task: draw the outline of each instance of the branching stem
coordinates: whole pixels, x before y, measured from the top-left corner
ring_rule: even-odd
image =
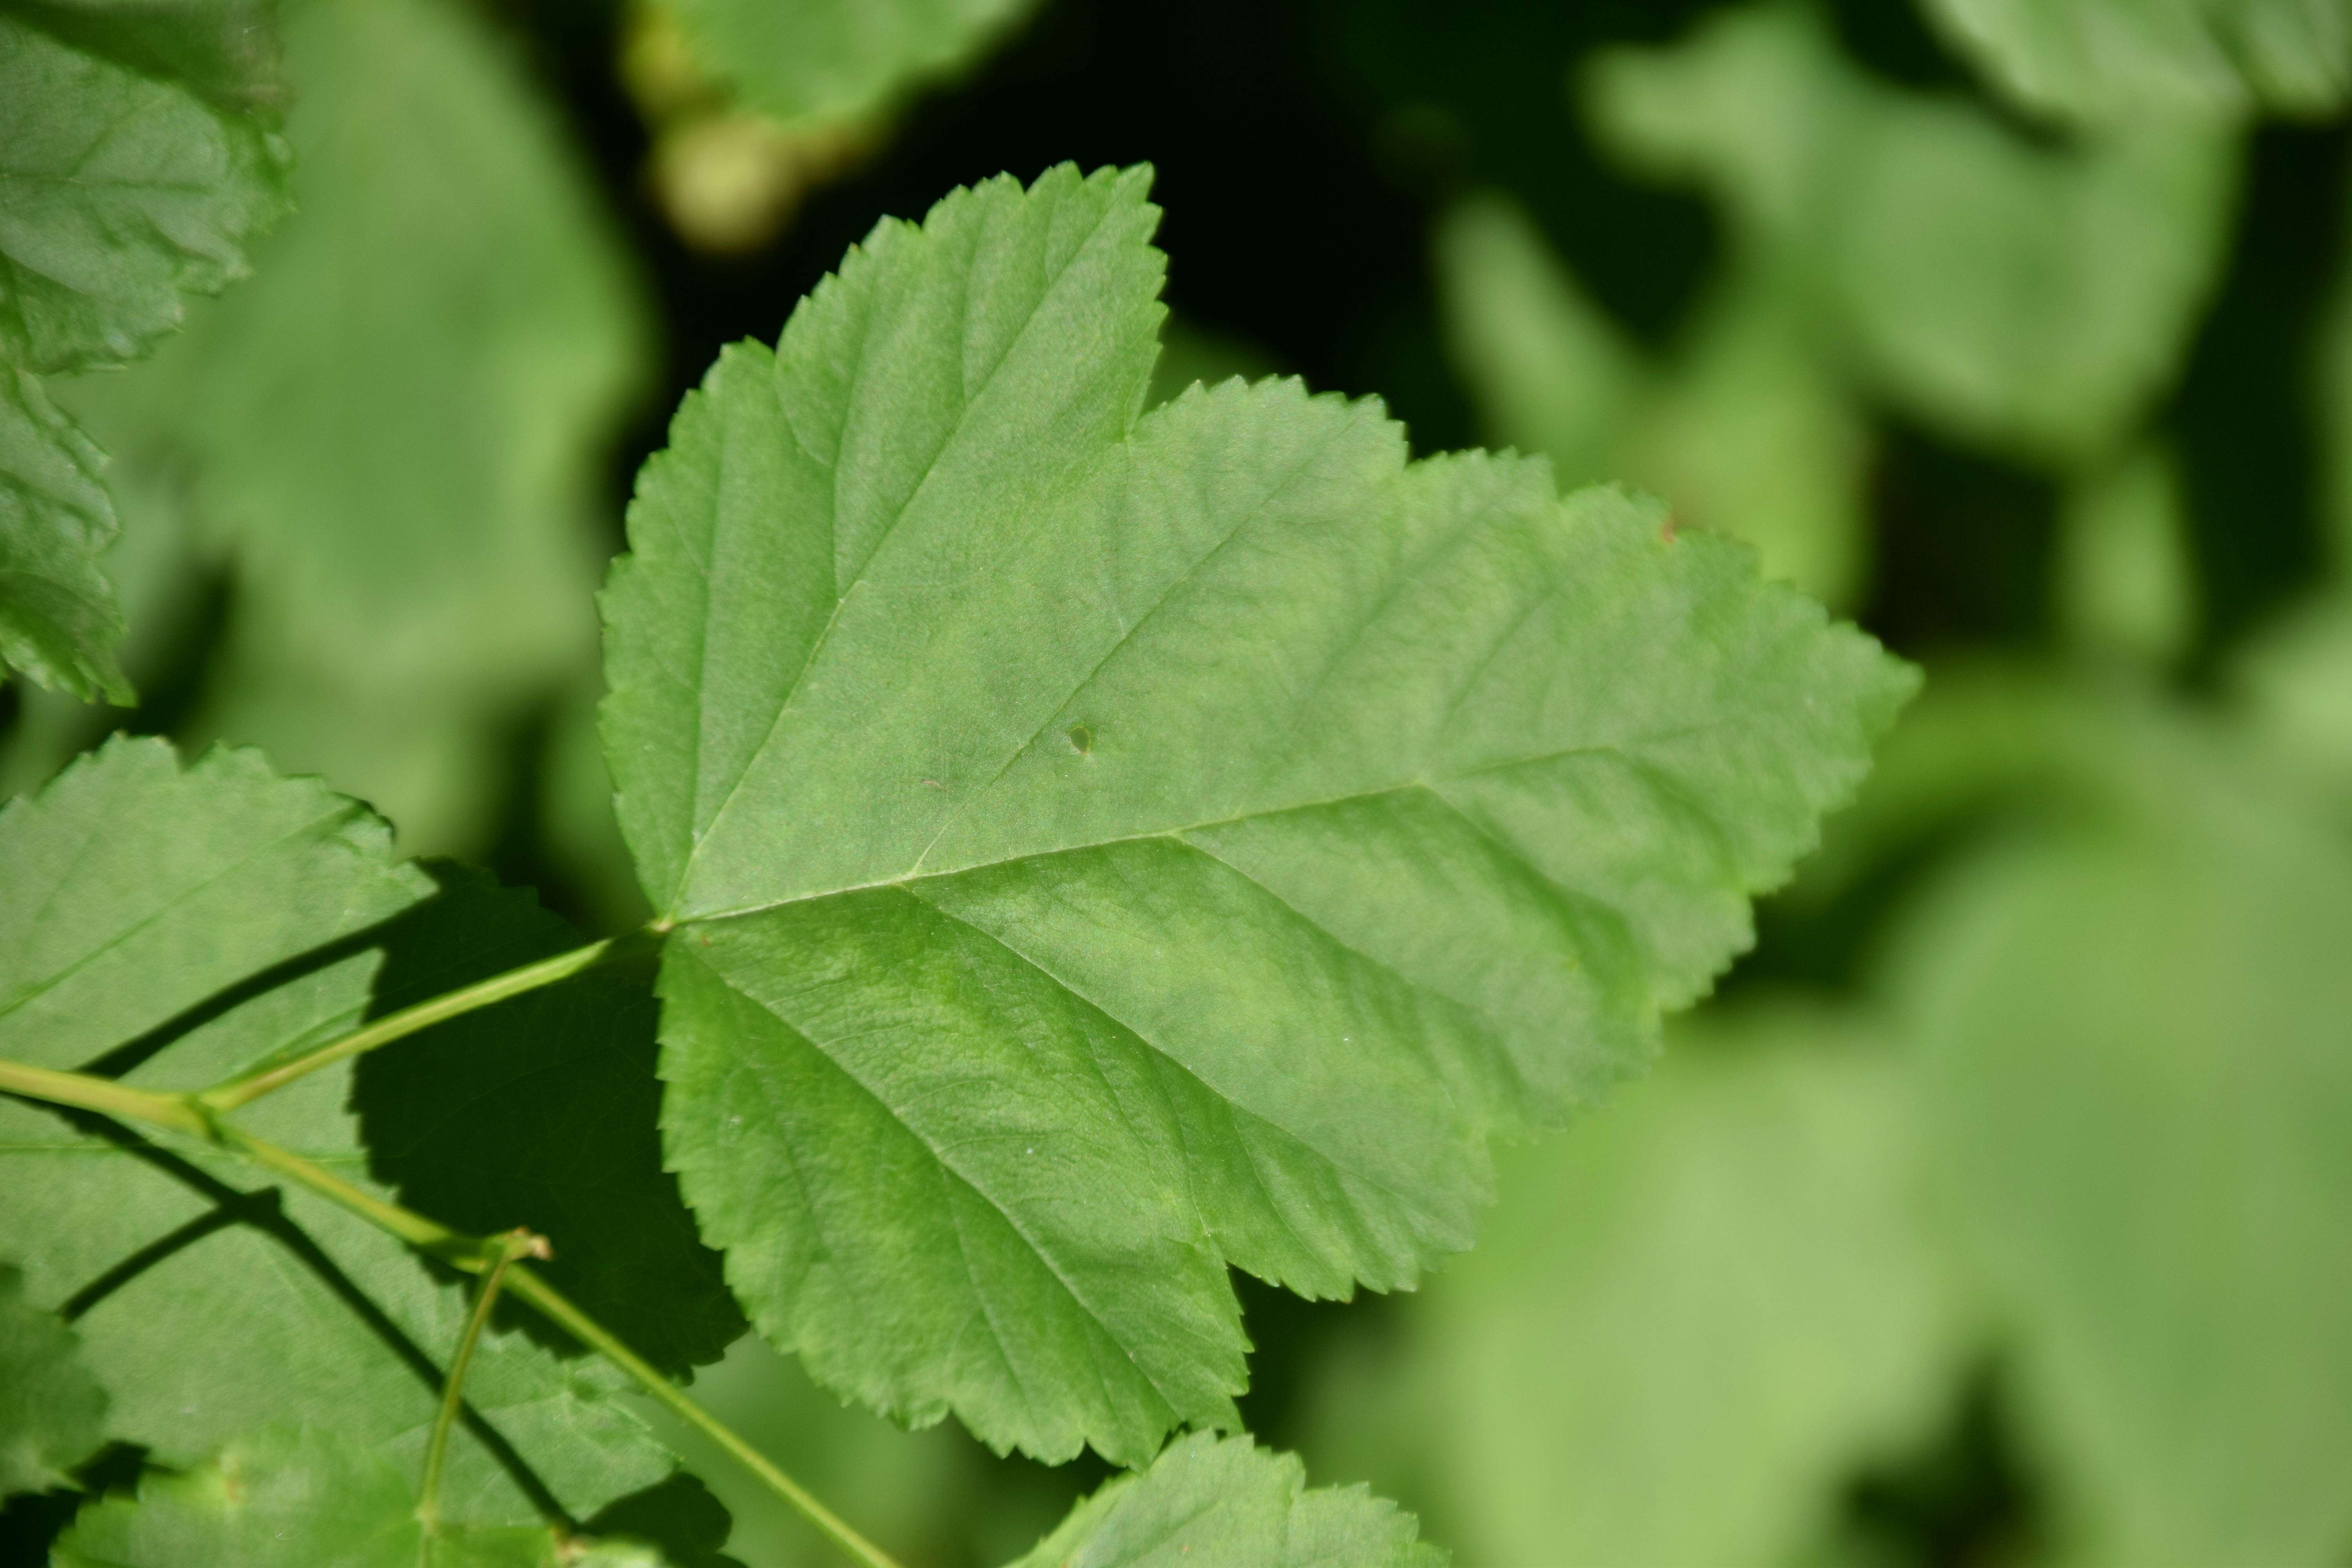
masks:
[[[518,1229],[489,1240],[493,1251],[447,1373],[443,1399],[429,1437],[421,1483],[417,1515],[428,1542],[439,1528],[438,1494],[448,1439],[463,1406],[463,1389],[476,1349],[509,1267],[523,1256],[549,1256],[547,1242],[525,1230]]]
[[[472,1237],[368,1193],[291,1152],[248,1133],[222,1119],[217,1106],[200,1095],[158,1093],[89,1076],[0,1059],[0,1092],[149,1123],[202,1138],[302,1185],[435,1258],[474,1274],[503,1268],[505,1288],[635,1379],[647,1394],[717,1443],[865,1568],[898,1568],[894,1561],[851,1528],[785,1473],[595,1321],[504,1251],[511,1237]],[[568,973],[598,961],[610,943],[561,956],[577,962]],[[480,1005],[562,976],[557,973],[518,984],[471,1005]],[[479,1317],[488,1311],[487,1288],[475,1310]],[[517,971],[484,984],[497,984],[530,972]],[[453,1391],[463,1374],[462,1362],[452,1373]],[[468,1009],[460,1007],[438,1013],[431,1022]],[[478,1324],[468,1327],[467,1348],[478,1333]]]
[[[228,1080],[204,1090],[195,1097],[209,1111],[232,1111],[329,1065],[366,1052],[451,1018],[568,978],[623,954],[640,951],[659,934],[653,927],[595,942],[497,975],[379,1018],[287,1062],[260,1072]]]

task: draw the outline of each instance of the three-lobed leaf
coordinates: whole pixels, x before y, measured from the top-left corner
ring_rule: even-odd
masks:
[[[672,1163],[754,1321],[830,1385],[918,1422],[955,1410],[989,1442],[1062,1458],[1084,1444],[1138,1463],[1175,1424],[1230,1424],[1244,1350],[1226,1263],[1316,1296],[1401,1287],[1471,1238],[1494,1127],[1554,1122],[1644,1060],[1660,1009],[1688,1003],[1748,938],[1748,896],[1782,879],[1909,689],[1909,674],[1718,539],[1672,536],[1657,509],[1601,489],[1561,500],[1544,464],[1471,456],[1408,465],[1401,431],[1374,406],[1236,382],[1142,413],[1160,313],[1146,176],[1059,169],[1028,190],[1003,179],[949,197],[921,226],[887,223],[797,310],[776,347],[729,350],[644,475],[608,594],[607,747],[625,834],[670,935],[663,969],[665,1126]]]

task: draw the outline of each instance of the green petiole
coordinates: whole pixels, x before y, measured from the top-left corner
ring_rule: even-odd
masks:
[[[488,1238],[467,1236],[344,1182],[306,1159],[226,1122],[215,1100],[203,1095],[153,1092],[92,1076],[0,1059],[0,1092],[159,1126],[204,1140],[291,1180],[442,1261],[472,1274],[500,1274],[504,1288],[611,1362],[660,1403],[710,1437],[864,1568],[898,1568],[896,1563],[625,1344],[510,1255],[514,1235]],[[578,972],[606,956],[614,944],[607,942],[495,978],[454,997],[503,984],[505,988],[462,1006],[450,1007],[383,1038],[350,1046],[365,1029],[329,1045],[337,1060],[434,1022]],[[467,1362],[490,1306],[492,1291],[486,1281],[449,1379],[436,1442],[452,1421]],[[537,973],[568,961],[572,967],[550,973]],[[431,1507],[432,1483],[428,1480],[424,1507]],[[388,1025],[409,1016],[404,1013],[380,1022]]]

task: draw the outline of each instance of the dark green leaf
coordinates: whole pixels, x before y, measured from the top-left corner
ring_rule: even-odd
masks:
[[[109,21],[118,37],[127,31],[121,18],[90,18],[77,6],[10,6],[0,12],[0,363],[44,374],[130,361],[181,323],[184,292],[215,291],[247,270],[247,247],[284,209],[284,149],[262,118],[213,102],[189,83],[153,74],[94,49],[73,22]]]
[[[39,377],[0,365],[0,663],[23,670],[44,684],[89,701],[102,697],[125,706],[133,700],[115,651],[125,631],[113,586],[98,560],[117,531],[115,510],[100,475],[105,458],[83,433],[50,401]]]
[[[103,1440],[106,1394],[79,1359],[76,1335],[58,1315],[26,1303],[20,1270],[0,1264],[0,1497],[67,1484],[68,1468],[89,1458]]]
[[[359,1062],[352,1092],[376,1178],[396,1187],[407,1205],[460,1229],[484,1235],[522,1225],[551,1240],[556,1257],[539,1268],[559,1289],[640,1353],[675,1373],[718,1358],[745,1327],[721,1277],[719,1258],[702,1246],[658,1147],[653,965],[649,955],[467,1014]],[[385,1013],[580,945],[583,937],[522,891],[501,889],[486,875],[437,868],[442,892],[383,936],[384,965],[375,986],[375,1010]]]
[[[1748,895],[1783,879],[1909,689],[1909,674],[1716,538],[1671,538],[1657,510],[1605,490],[1560,500],[1544,464],[1468,456],[1407,467],[1402,432],[1375,407],[1236,381],[1139,416],[1155,356],[1161,267],[1141,177],[1062,169],[1027,191],[1006,180],[949,197],[921,227],[888,223],[796,312],[777,350],[729,350],[645,474],[612,587],[606,741],[625,828],[655,904],[679,923],[664,963],[666,1126],[672,1162],[755,1321],[831,1385],[919,1422],[955,1409],[991,1443],[1141,1460],[1173,1424],[1230,1422],[1242,1345],[1225,1262],[1316,1296],[1401,1287],[1471,1238],[1492,1125],[1555,1121],[1643,1062],[1660,1009],[1688,1003],[1748,938]]]

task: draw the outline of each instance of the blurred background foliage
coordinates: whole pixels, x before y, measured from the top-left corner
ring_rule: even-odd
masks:
[[[593,591],[636,466],[723,342],[773,335],[792,305],[881,214],[918,215],[953,184],[1062,162],[1156,163],[1174,312],[1160,387],[1275,370],[1389,402],[1425,452],[1484,442],[1549,455],[1568,484],[1618,479],[1665,496],[1678,526],[1727,531],[1930,672],[1870,787],[1794,885],[1759,909],[1758,946],[1672,1038],[1659,1070],[1561,1140],[1511,1150],[1482,1245],[1412,1296],[1312,1305],[1244,1283],[1256,1351],[1247,1418],[1323,1481],[1370,1480],[1472,1564],[2352,1564],[2352,289],[2344,237],[2352,8],[2336,0],[1852,0],[1827,4],[1492,0],[288,0],[283,16],[295,211],[152,363],[51,388],[110,455],[134,710],[88,708],[18,682],[0,692],[0,790],[30,788],[110,728],[252,742],[381,806],[411,850],[484,862],[582,924],[614,931],[641,919],[598,759]],[[951,1426],[910,1435],[836,1404],[752,1340],[698,1378],[719,1412],[912,1563],[1002,1562],[1100,1477],[992,1458]],[[728,1555],[753,1567],[827,1560],[819,1542],[679,1437],[736,1519]]]

